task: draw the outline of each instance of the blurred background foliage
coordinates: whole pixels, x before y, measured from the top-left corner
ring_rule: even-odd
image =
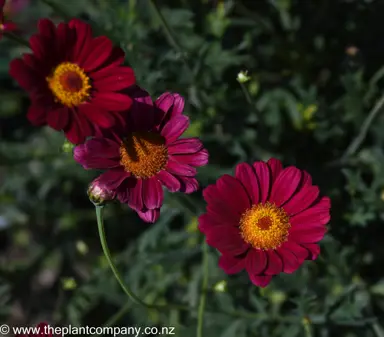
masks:
[[[233,173],[234,165],[243,161],[267,160],[272,156],[311,172],[314,181],[332,200],[332,219],[318,261],[305,263],[296,274],[277,276],[265,290],[253,286],[245,273],[227,277],[217,266],[218,253],[210,249],[204,336],[232,337],[255,336],[383,337],[384,313],[384,151],[384,116],[381,111],[384,82],[384,28],[382,17],[384,2],[379,0],[232,0],[218,1],[80,0],[30,0],[16,13],[9,13],[26,37],[35,31],[38,18],[50,17],[55,20],[77,16],[92,23],[98,33],[108,35],[126,51],[126,62],[134,68],[138,81],[154,98],[165,91],[180,92],[186,99],[186,112],[192,120],[188,135],[201,137],[210,152],[210,165],[199,170],[199,179],[203,187],[215,181],[223,173]],[[59,325],[175,326],[176,336],[195,336],[197,309],[201,288],[201,236],[197,229],[197,216],[205,210],[200,191],[191,195],[167,194],[160,221],[153,225],[144,224],[126,205],[110,204],[105,211],[107,239],[127,283],[147,303],[177,303],[189,306],[190,310],[149,310],[132,303],[122,292],[109,269],[101,250],[93,207],[86,195],[87,185],[98,173],[82,170],[66,149],[63,135],[48,128],[33,128],[25,118],[29,100],[8,75],[9,61],[27,49],[3,38],[0,44],[0,320],[15,325],[31,324],[44,320]],[[248,71],[249,80],[241,86],[236,79],[239,71]]]

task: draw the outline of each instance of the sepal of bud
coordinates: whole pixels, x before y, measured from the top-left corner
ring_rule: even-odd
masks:
[[[73,149],[74,149],[75,145],[71,143],[67,140],[66,139],[62,146],[62,151],[65,153],[72,153]]]
[[[90,200],[95,206],[102,206],[109,202],[113,201],[116,197],[116,193],[103,184],[98,177],[90,183],[87,193]]]
[[[248,76],[248,71],[246,70],[244,71],[240,71],[237,76],[237,81],[240,83],[244,83],[248,82],[251,78],[252,77]]]

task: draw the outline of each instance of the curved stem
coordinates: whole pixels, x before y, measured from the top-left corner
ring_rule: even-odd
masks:
[[[203,267],[202,265],[203,276],[201,292],[200,301],[198,311],[198,317],[197,332],[196,336],[198,337],[202,337],[203,335],[203,326],[204,314],[206,298],[206,295],[208,283],[208,246],[204,240],[203,245]]]
[[[11,32],[4,32],[3,35],[9,39],[21,45],[29,48],[30,46],[28,41],[18,35]]]
[[[61,16],[63,18],[67,20],[71,19],[71,16],[59,5],[54,1],[48,0],[41,0],[41,2],[48,6],[55,12]]]
[[[134,302],[140,305],[147,307],[148,305],[146,304],[139,298],[133,293],[129,287],[125,285],[120,274],[112,260],[109,248],[107,244],[105,233],[103,217],[103,212],[104,206],[96,206],[96,214],[97,220],[100,239],[104,254],[107,260],[109,265],[115,276],[115,277],[123,290]]]
[[[163,27],[165,34],[170,43],[179,53],[183,62],[188,69],[191,73],[194,78],[194,73],[187,59],[186,58],[185,53],[182,47],[177,41],[173,34],[171,29],[168,24],[159,7],[156,0],[150,0],[150,4],[151,3],[153,8],[157,14]]]
[[[142,301],[128,286],[124,284],[122,277],[117,269],[117,268],[112,260],[110,251],[107,243],[104,226],[103,214],[103,210],[104,206],[95,205],[96,215],[101,245],[105,256],[110,267],[113,272],[116,279],[120,285],[123,290],[132,301],[144,307],[151,309],[155,309],[168,310],[172,309],[183,310],[190,310],[190,308],[185,306],[172,304],[168,305],[164,305],[148,304]]]
[[[358,135],[357,136],[348,147],[341,159],[341,161],[343,161],[356,152],[365,138],[371,125],[375,118],[382,109],[384,105],[384,94],[377,102],[363,123]]]

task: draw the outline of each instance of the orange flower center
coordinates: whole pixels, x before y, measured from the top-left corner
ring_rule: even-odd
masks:
[[[90,79],[86,74],[82,68],[75,64],[69,62],[65,62],[58,65],[54,70],[51,76],[46,78],[49,87],[55,97],[55,101],[60,101],[64,106],[71,107],[77,106],[87,100],[90,95],[90,91],[91,87],[90,83]]]
[[[240,231],[244,241],[250,244],[255,248],[264,250],[275,249],[280,246],[283,242],[287,241],[289,228],[291,227],[288,216],[283,209],[275,206],[274,204],[267,202],[268,203],[254,205],[244,212],[240,220]]]
[[[148,132],[134,132],[121,143],[120,150],[120,164],[124,167],[125,171],[132,173],[137,178],[142,178],[144,179],[152,177],[165,168],[168,161],[168,152],[165,146],[165,139],[159,134]]]

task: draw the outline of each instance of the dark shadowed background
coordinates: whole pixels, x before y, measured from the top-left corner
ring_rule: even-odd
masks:
[[[186,113],[192,120],[187,135],[200,137],[210,152],[210,165],[199,170],[198,178],[204,187],[226,172],[232,174],[235,164],[245,161],[266,160],[273,156],[309,172],[323,193],[332,198],[332,218],[318,261],[305,262],[296,274],[276,276],[265,290],[253,286],[245,273],[227,277],[217,266],[219,253],[210,249],[208,290],[204,332],[206,337],[296,337],[384,337],[384,311],[384,117],[380,110],[349,154],[340,160],[348,147],[361,132],[365,121],[384,92],[384,2],[380,0],[250,0],[246,1],[166,0],[156,1],[173,35],[169,37],[151,1],[83,0],[28,1],[18,10],[7,14],[18,24],[26,37],[35,31],[38,18],[47,17],[60,21],[63,14],[82,18],[92,23],[97,31],[110,37],[126,51],[126,61],[135,71],[139,85],[147,89],[154,98],[166,91],[178,92],[186,98]],[[15,325],[33,324],[43,320],[58,325],[175,326],[176,336],[195,336],[198,299],[201,289],[201,237],[197,228],[197,217],[205,210],[201,191],[188,195],[167,193],[159,222],[152,225],[143,223],[126,205],[110,204],[105,211],[107,239],[126,281],[144,301],[160,303],[178,303],[191,306],[191,311],[162,311],[145,309],[129,301],[120,288],[109,269],[100,247],[94,210],[86,194],[87,185],[99,172],[82,170],[64,145],[64,135],[51,129],[32,127],[25,116],[30,100],[8,75],[9,61],[27,49],[4,38],[0,43],[0,320]],[[247,70],[250,80],[244,84],[252,99],[249,104],[236,78],[241,70]],[[53,11],[57,4],[61,12]]]

